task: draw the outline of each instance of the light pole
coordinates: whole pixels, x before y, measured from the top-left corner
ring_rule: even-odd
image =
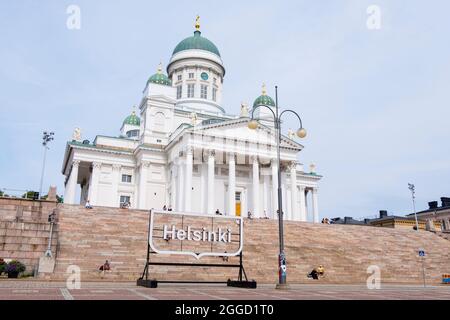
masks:
[[[254,111],[260,107],[265,107],[271,111],[274,118],[274,122],[276,131],[277,164],[278,194],[278,205],[279,227],[279,257],[278,261],[279,271],[279,281],[276,288],[286,288],[286,259],[284,251],[284,238],[283,221],[282,200],[281,180],[280,157],[281,128],[281,116],[286,112],[290,112],[297,116],[300,123],[300,126],[296,133],[298,137],[303,138],[306,136],[306,130],[302,126],[302,122],[300,116],[295,111],[287,109],[279,114],[277,88],[275,85],[275,106],[276,112],[274,113],[272,109],[265,105],[260,105],[253,108],[250,121],[247,126],[251,129],[255,129],[258,127],[258,123],[256,119],[254,119]]]
[[[416,231],[419,231],[418,221],[416,212],[415,203],[415,188],[414,184],[408,183],[408,187],[411,192],[413,205],[413,209],[415,217],[416,229]]]
[[[46,155],[48,147],[47,144],[54,139],[54,132],[49,132],[45,131],[44,130],[42,139],[43,139],[42,145],[44,146],[44,155],[42,169],[40,181],[39,194],[39,200],[42,196],[42,188],[44,175],[46,160]]]

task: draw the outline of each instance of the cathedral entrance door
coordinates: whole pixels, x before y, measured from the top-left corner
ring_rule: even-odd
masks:
[[[236,192],[235,195],[236,204],[236,208],[235,213],[236,211],[236,216],[241,216],[241,192]]]

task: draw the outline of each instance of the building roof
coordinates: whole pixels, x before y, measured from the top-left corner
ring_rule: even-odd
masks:
[[[136,114],[134,110],[129,116],[124,119],[123,124],[124,125],[126,124],[130,125],[139,126],[140,124],[140,119]]]
[[[267,94],[265,84],[263,84],[262,89],[262,94],[257,98],[255,100],[253,104],[253,108],[262,105],[275,107],[275,103],[273,99],[269,96]]]
[[[157,73],[154,74],[148,79],[147,84],[152,83],[169,86],[173,85],[172,84],[171,80],[163,73],[162,72],[162,64],[160,63],[157,70]]]
[[[215,44],[206,38],[201,36],[201,32],[199,30],[195,30],[193,36],[186,38],[179,43],[175,48],[173,52],[173,55],[181,51],[194,49],[199,50],[203,50],[208,51],[220,57],[220,53],[218,49]]]

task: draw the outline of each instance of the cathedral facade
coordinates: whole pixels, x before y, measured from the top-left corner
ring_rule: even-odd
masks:
[[[310,221],[319,222],[317,185],[321,177],[316,173],[312,164],[308,173],[298,159],[303,146],[296,141],[292,132],[281,136],[280,163],[277,163],[276,133],[272,113],[277,107],[274,101],[267,93],[264,85],[260,96],[255,99],[251,108],[243,104],[239,115],[227,114],[221,103],[225,70],[218,48],[209,40],[202,35],[197,21],[193,35],[180,42],[174,49],[165,73],[160,65],[156,73],[148,79],[139,106],[123,122],[118,137],[98,135],[92,143],[86,140],[82,141],[78,128],[75,132],[72,140],[67,143],[62,170],[65,180],[64,202],[70,204],[85,204],[88,199],[91,205],[117,207],[129,202],[131,208],[142,209],[157,209],[170,208],[175,211],[213,214],[218,211],[225,215],[248,216],[249,212],[255,217],[266,218],[277,218],[277,182],[278,164],[281,171],[283,210],[286,220]],[[252,115],[260,123],[256,129],[249,129],[249,122]]]

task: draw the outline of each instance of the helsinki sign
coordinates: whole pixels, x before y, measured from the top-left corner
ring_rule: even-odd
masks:
[[[159,254],[189,255],[199,259],[205,256],[215,256],[226,257],[237,256],[242,252],[243,242],[243,221],[242,217],[228,216],[204,215],[188,213],[168,212],[161,212],[152,210],[150,219],[149,244],[152,250]],[[157,224],[155,221],[155,215],[169,216],[170,218],[179,216],[182,219],[187,218],[189,222],[195,223],[197,217],[200,223],[205,223],[205,218],[209,218],[214,222],[215,218],[221,220],[220,226],[215,228],[203,225],[199,226],[186,225],[181,228],[177,228],[176,224],[170,223],[164,223],[162,227],[162,239],[167,241],[174,240],[181,241],[180,250],[164,250],[158,247],[153,239],[161,239],[161,237],[156,237],[155,234]],[[220,245],[220,248],[225,249],[227,245],[232,245],[232,235],[237,235],[239,240],[239,246],[235,252],[228,252],[225,250],[214,250],[214,245]],[[187,243],[190,244],[206,244],[209,250],[200,252],[195,252],[191,250],[182,249],[190,246],[188,245],[182,245]],[[159,229],[162,226],[158,225]]]

